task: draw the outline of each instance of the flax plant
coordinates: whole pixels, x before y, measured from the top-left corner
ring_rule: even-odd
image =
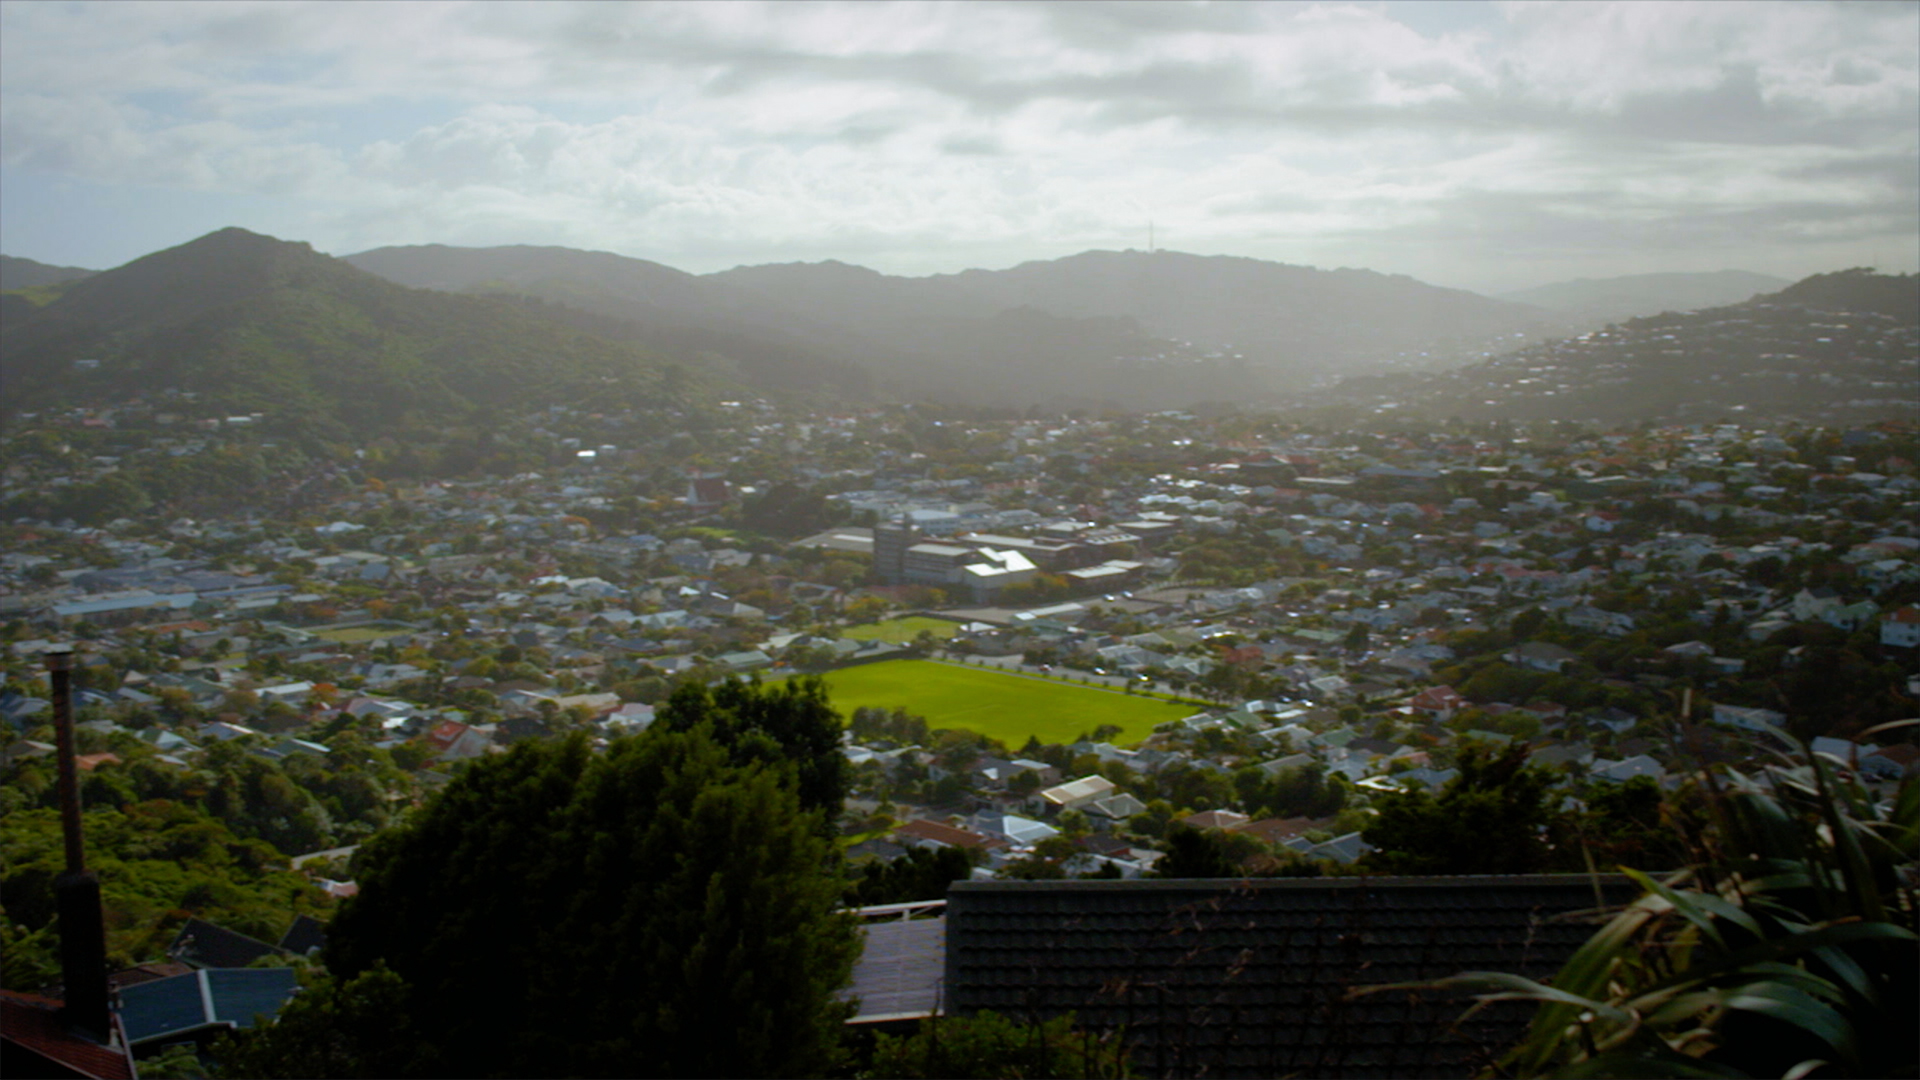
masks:
[[[1487,1075],[1531,1077],[1920,1076],[1915,1017],[1920,1015],[1920,862],[1920,783],[1908,775],[1891,798],[1876,800],[1845,763],[1800,745],[1750,773],[1704,774],[1697,790],[1705,809],[1693,822],[1674,817],[1696,855],[1692,867],[1661,879],[1623,867],[1644,892],[1616,914],[1546,984],[1507,973],[1473,971],[1428,985],[1475,991],[1479,1000],[1468,1015],[1498,1001],[1534,1001],[1538,1008],[1524,1038],[1501,1057]],[[1868,733],[1919,723],[1906,720]]]

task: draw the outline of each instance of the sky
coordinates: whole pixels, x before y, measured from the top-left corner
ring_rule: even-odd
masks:
[[[1326,267],[1361,267],[1489,293],[1581,277],[1738,268],[1788,278],[1864,264],[1909,273],[1920,263],[1920,2],[1328,3],[955,3],[70,2],[0,0],[0,252],[101,270],[232,224],[341,255],[393,244],[543,244],[612,251],[702,273],[745,264],[836,259],[902,275],[1003,267],[1095,249],[1160,248]]]

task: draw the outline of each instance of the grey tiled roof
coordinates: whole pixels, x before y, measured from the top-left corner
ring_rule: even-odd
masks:
[[[282,950],[275,946],[197,918],[190,918],[180,929],[168,951],[169,956],[198,968],[244,968],[263,957],[280,954]]]
[[[1595,882],[1584,876],[1020,882],[960,882],[948,892],[945,1011],[953,1015],[989,1008],[1014,1017],[1076,1011],[1081,1028],[1124,1028],[1137,1076],[1467,1077],[1518,1037],[1530,1014],[1517,1004],[1486,1009],[1461,1029],[1453,1024],[1471,1000],[1438,993],[1385,993],[1348,1000],[1349,987],[1429,979],[1469,970],[1513,971],[1537,977],[1549,975],[1594,931],[1593,921],[1556,920],[1555,916],[1596,907]],[[1608,901],[1623,902],[1634,894],[1620,879],[1607,881]]]

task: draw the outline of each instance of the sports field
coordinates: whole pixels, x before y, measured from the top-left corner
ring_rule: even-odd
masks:
[[[899,708],[925,717],[931,729],[961,728],[987,735],[1016,750],[1032,735],[1047,743],[1068,743],[1106,723],[1120,726],[1122,733],[1111,741],[1126,746],[1149,736],[1155,725],[1192,715],[1195,707],[1120,692],[992,670],[931,661],[897,660],[840,669],[824,674],[835,707],[845,716],[858,707]]]
[[[855,640],[874,640],[897,644],[910,644],[921,631],[929,631],[936,640],[945,640],[953,637],[959,631],[959,624],[952,621],[921,616],[910,616],[877,623],[870,623],[848,628],[842,633],[843,637]]]
[[[414,628],[402,623],[373,623],[347,627],[324,628],[314,631],[314,636],[322,640],[340,644],[361,644],[379,641],[402,634],[413,632]]]

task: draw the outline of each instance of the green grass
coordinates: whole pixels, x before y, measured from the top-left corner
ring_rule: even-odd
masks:
[[[370,625],[315,630],[313,635],[319,639],[339,644],[360,644],[382,640],[410,632],[411,628],[403,625],[395,624],[368,624]]]
[[[931,728],[962,728],[995,738],[1016,751],[1033,735],[1045,743],[1068,743],[1104,724],[1117,724],[1123,732],[1112,740],[1120,746],[1143,740],[1156,725],[1193,714],[1194,707],[1160,699],[998,671],[930,661],[898,660],[840,669],[824,674],[834,705],[845,716],[858,707],[904,708],[925,718]]]
[[[843,637],[856,640],[874,640],[897,644],[910,644],[923,630],[931,633],[936,640],[946,640],[952,638],[958,631],[960,625],[952,621],[918,616],[913,616],[876,623],[865,624],[848,628],[842,633]]]

